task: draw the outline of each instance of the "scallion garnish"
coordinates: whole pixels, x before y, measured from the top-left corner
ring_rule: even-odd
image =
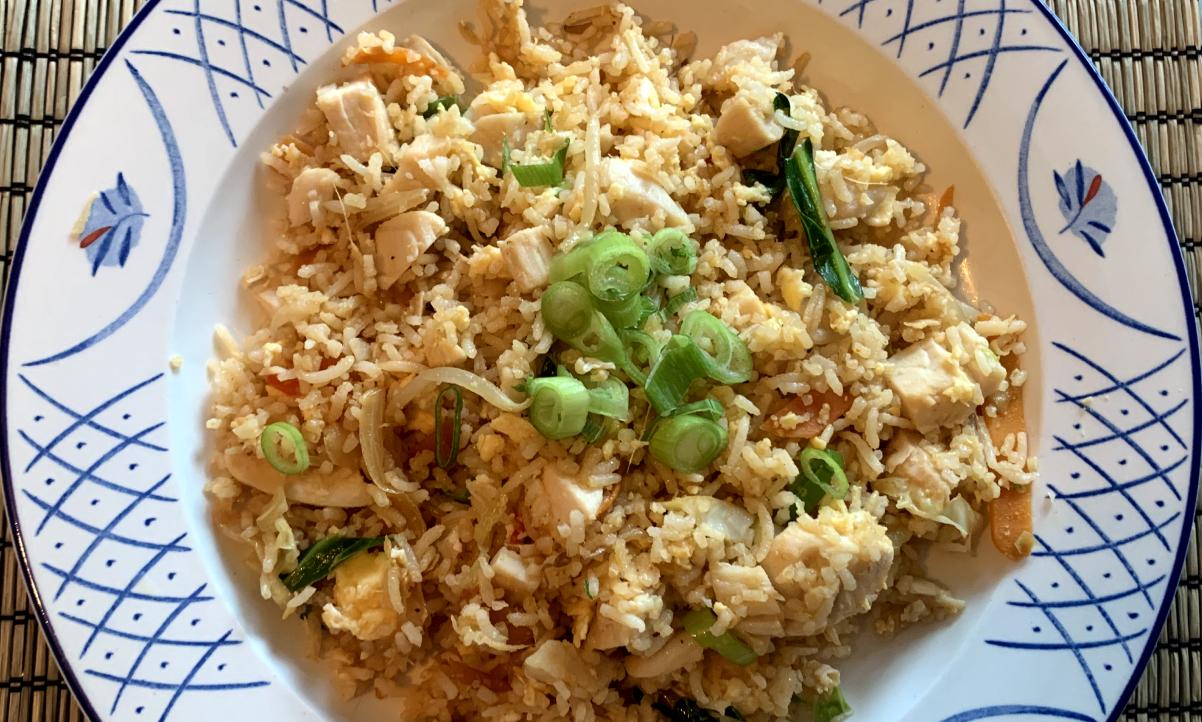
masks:
[[[726,428],[714,420],[698,415],[681,415],[661,420],[656,426],[650,440],[650,451],[651,455],[674,470],[686,473],[698,473],[706,469],[726,447],[728,439]]]
[[[622,301],[638,294],[646,287],[651,275],[651,261],[646,252],[628,236],[621,233],[613,232],[599,235],[588,249],[589,263],[586,273],[588,289],[599,300],[613,302]]]
[[[562,439],[580,434],[587,420],[590,400],[589,392],[582,382],[570,376],[527,378],[526,389],[532,403],[528,410],[530,423],[547,439]]]
[[[813,703],[812,712],[814,722],[842,722],[850,717],[852,710],[842,695],[840,688],[837,686],[824,694],[818,696]]]
[[[686,613],[683,622],[684,628],[701,647],[716,651],[728,660],[740,666],[748,666],[756,660],[757,655],[746,643],[729,631],[719,635],[714,635],[708,631],[716,622],[716,615],[708,609],[697,609]]]
[[[621,366],[625,364],[625,356],[621,343],[613,326],[595,306],[590,293],[580,285],[570,281],[561,281],[550,285],[541,298],[541,310],[545,326],[556,338],[569,344],[586,355]]]
[[[689,287],[683,291],[672,296],[667,301],[663,310],[663,316],[665,319],[669,318],[677,312],[683,306],[696,300],[698,297],[695,288]]]
[[[589,414],[580,435],[587,443],[592,444],[609,436],[616,427],[618,421],[595,414]]]
[[[445,386],[437,396],[434,409],[435,447],[435,461],[441,468],[446,469],[453,465],[459,452],[463,401],[462,393],[458,386],[451,384]],[[453,399],[453,413],[452,424],[448,438],[443,419],[445,408],[445,400],[449,394]]]
[[[436,115],[442,109],[451,107],[458,104],[458,96],[454,95],[448,95],[439,97],[428,105],[426,110],[421,114],[423,118],[430,118]]]
[[[293,475],[302,473],[308,469],[310,462],[307,445],[300,431],[288,422],[275,422],[265,427],[260,436],[260,447],[265,458],[272,467],[283,474]],[[285,452],[291,453],[291,459],[285,458]],[[282,448],[283,444],[287,445],[287,449]]]
[[[705,376],[710,365],[705,354],[690,337],[678,334],[672,337],[659,355],[648,376],[644,388],[646,395],[656,412],[662,415],[667,415],[680,405],[693,382]]]
[[[654,233],[648,245],[648,252],[652,260],[652,264],[657,273],[670,275],[690,275],[696,270],[698,253],[697,242],[677,228],[666,228]]]
[[[812,262],[816,271],[836,294],[847,303],[856,304],[863,298],[863,290],[837,243],[827,220],[817,180],[813,157],[813,144],[808,138],[794,150],[785,166],[785,173],[788,189],[803,226]]]
[[[790,486],[790,490],[797,496],[802,507],[807,514],[814,515],[824,498],[845,499],[849,491],[849,482],[845,473],[842,455],[835,451],[808,447],[799,456],[799,474]]]
[[[617,330],[637,327],[645,311],[644,301],[647,297],[640,295],[633,295],[623,301],[608,301],[596,300],[595,305]]]
[[[763,170],[746,170],[743,174],[744,182],[749,184],[758,183],[767,187],[773,200],[785,188],[786,182],[785,170],[789,156],[793,153],[798,136],[798,131],[789,128],[785,128],[777,149],[777,168],[775,172]],[[787,95],[777,92],[773,101],[773,110],[782,112],[787,115],[791,115],[791,104]]]
[[[702,309],[689,312],[681,324],[680,333],[694,340],[700,348],[707,361],[706,373],[714,380],[726,384],[742,383],[750,379],[752,368],[752,359],[746,344],[722,321]]]
[[[538,187],[559,185],[564,179],[566,159],[570,141],[566,141],[548,161],[535,163],[516,164],[511,161],[511,149],[506,137],[502,141],[502,173],[508,170],[522,187]]]
[[[610,377],[599,384],[588,389],[589,400],[587,409],[589,413],[624,421],[629,421],[629,390],[625,384],[617,378]]]
[[[724,416],[722,405],[715,399],[710,397],[701,400],[680,406],[673,410],[669,416],[676,416],[699,415],[716,421]]]
[[[552,123],[553,117],[551,109],[549,108],[544,108],[543,119],[543,130],[547,132],[554,132],[553,121]]]
[[[357,554],[382,545],[384,541],[383,537],[356,538],[335,535],[324,538],[316,542],[306,550],[300,558],[297,567],[290,573],[281,577],[284,585],[290,592],[296,592],[327,577],[335,568]]]

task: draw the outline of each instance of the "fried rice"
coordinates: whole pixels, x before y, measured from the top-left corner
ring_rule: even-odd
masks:
[[[469,99],[461,70],[420,37],[365,32],[345,55],[343,79],[321,88],[296,128],[262,155],[279,205],[267,259],[246,271],[242,285],[262,313],[244,339],[218,328],[221,358],[211,363],[212,405],[207,425],[216,450],[206,490],[219,528],[247,547],[263,596],[304,627],[344,693],[395,697],[400,720],[653,719],[686,703],[717,714],[733,709],[748,720],[780,720],[839,686],[838,664],[859,632],[890,634],[911,623],[954,616],[964,604],[926,573],[921,560],[932,545],[969,551],[998,495],[1028,489],[1037,471],[1021,426],[989,434],[1022,385],[1023,320],[998,314],[956,288],[961,222],[948,194],[923,185],[924,165],[855,110],[829,107],[803,80],[805,55],[790,63],[780,35],[734,41],[707,58],[690,58],[696,39],[618,3],[579,12],[554,25],[531,27],[520,0],[486,0],[488,27],[473,35],[483,58],[468,68],[483,88]],[[631,420],[602,441],[544,439],[520,408],[523,385],[551,355],[572,374],[598,381],[619,373],[613,364],[558,345],[539,314],[547,261],[609,227],[637,234],[678,227],[699,243],[695,272],[657,277],[654,293],[696,292],[684,310],[705,309],[735,331],[750,350],[755,373],[748,382],[715,387],[729,444],[704,473],[681,473],[650,457],[644,433],[652,414],[644,396],[631,392]],[[772,168],[783,129],[810,139],[825,212],[848,263],[863,285],[863,302],[845,303],[816,274],[798,217],[743,171]],[[435,393],[409,387],[426,370],[447,366],[480,379],[464,397],[456,462],[438,465]],[[840,452],[851,487],[845,497],[799,513],[793,488],[800,452],[809,447]],[[383,540],[295,591],[282,581],[316,542],[333,537]],[[298,428],[311,459],[303,474],[281,474],[263,458],[261,436],[276,421]],[[682,628],[686,612],[709,610],[713,636],[734,635],[755,654],[750,664],[736,664]],[[562,185],[525,188],[502,166],[550,158],[567,142]],[[772,112],[775,94],[788,96],[789,112]]]

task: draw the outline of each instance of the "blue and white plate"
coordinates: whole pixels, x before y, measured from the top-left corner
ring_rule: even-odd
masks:
[[[476,7],[466,0],[150,0],[100,63],[61,130],[28,211],[6,298],[0,371],[5,497],[34,601],[68,681],[92,719],[123,721],[390,719],[385,701],[336,702],[322,669],[306,658],[291,624],[258,598],[253,576],[236,568],[207,521],[203,493],[205,370],[215,323],[239,324],[239,271],[262,254],[258,153],[293,124],[358,28],[384,28],[424,34],[464,64],[475,57],[456,28]],[[1037,0],[635,0],[639,11],[699,32],[702,53],[732,39],[784,30],[796,51],[810,51],[809,80],[835,104],[856,106],[933,168],[933,184],[955,183],[957,205],[966,220],[968,260],[982,296],[1030,321],[1028,409],[1043,472],[1035,503],[1037,542],[1031,559],[1015,565],[984,549],[975,557],[941,562],[940,577],[970,603],[963,616],[946,624],[922,626],[886,643],[865,638],[845,670],[845,690],[862,721],[1114,720],[1153,647],[1180,572],[1196,496],[1199,461],[1199,350],[1181,257],[1155,178],[1117,104],[1071,37]],[[595,0],[554,3],[556,15]]]

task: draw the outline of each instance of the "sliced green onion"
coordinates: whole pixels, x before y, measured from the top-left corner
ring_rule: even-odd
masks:
[[[675,335],[670,339],[653,366],[644,386],[645,392],[654,409],[661,415],[667,415],[680,405],[693,382],[706,376],[709,362],[705,354],[689,336]]]
[[[624,422],[629,420],[629,390],[623,382],[616,378],[610,377],[600,384],[588,389],[589,399],[587,412],[605,417],[617,419]]]
[[[442,493],[451,500],[461,504],[470,504],[471,500],[469,492],[464,489],[453,489],[451,490],[444,490]]]
[[[656,232],[649,242],[648,251],[654,270],[660,274],[673,275],[689,275],[696,271],[698,252],[697,243],[680,229],[674,228],[666,228]]]
[[[662,346],[654,337],[644,331],[633,329],[626,329],[619,333],[624,344],[627,357],[634,364],[650,367],[659,356]]]
[[[579,280],[577,276],[583,276],[591,264],[591,249],[597,240],[611,234],[625,235],[618,231],[610,230],[597,235],[593,238],[579,242],[569,251],[555,255],[551,261],[548,280],[552,283],[569,280]]]
[[[746,344],[723,322],[704,310],[696,310],[689,313],[682,322],[680,332],[694,340],[705,355],[708,363],[707,374],[714,380],[724,384],[743,383],[751,378],[752,360]]]
[[[441,468],[446,469],[453,465],[459,452],[461,429],[461,419],[463,404],[462,392],[457,385],[446,385],[440,392],[436,398],[434,412],[435,444],[435,461]],[[450,432],[449,440],[444,438],[445,434],[443,419],[445,400],[450,395],[453,399],[453,425]]]
[[[690,287],[679,293],[669,298],[664,307],[662,316],[666,319],[671,317],[683,306],[694,301],[698,298],[696,290]]]
[[[384,541],[383,537],[356,538],[335,535],[321,539],[308,548],[300,558],[297,567],[290,573],[282,577],[283,584],[290,592],[297,592],[327,577],[338,566],[357,554],[382,545]]]
[[[430,118],[436,115],[441,109],[448,108],[458,104],[458,96],[454,95],[448,95],[439,97],[428,105],[426,110],[421,114],[423,118]]]
[[[307,445],[300,431],[288,422],[276,422],[267,426],[262,432],[260,438],[260,447],[265,458],[272,467],[283,474],[293,475],[302,473],[308,469],[310,462]],[[281,442],[285,442],[293,459],[285,458]]]
[[[727,446],[728,437],[725,427],[713,420],[697,415],[681,415],[662,420],[657,424],[650,441],[650,451],[653,457],[675,470],[686,473],[698,473],[704,471]]]
[[[640,293],[646,287],[651,275],[651,260],[645,251],[627,235],[618,232],[600,235],[588,249],[589,265],[586,272],[587,284],[591,293],[600,300],[613,302],[625,300]]]
[[[850,717],[852,710],[842,695],[840,688],[836,686],[828,692],[817,697],[813,703],[812,712],[814,722],[842,722]]]
[[[516,164],[511,161],[511,150],[507,138],[502,138],[502,173],[508,170],[522,187],[533,187],[554,186],[560,184],[564,180],[566,159],[570,141],[565,141],[564,145],[557,150],[550,160],[543,162],[520,164]]]
[[[526,381],[527,391],[532,401],[528,414],[531,424],[547,439],[561,439],[580,434],[587,420],[590,397],[588,390],[577,378],[556,376],[545,378],[531,378]]]
[[[789,488],[797,496],[806,514],[815,515],[823,499],[828,496],[833,499],[845,499],[850,487],[844,468],[844,461],[842,455],[832,450],[825,450],[809,447],[800,454],[799,461],[800,472]]]
[[[639,315],[635,327],[642,327],[648,318],[653,315],[658,311],[658,299],[645,295],[638,295],[640,308]]]
[[[697,609],[686,613],[683,622],[684,628],[701,647],[716,651],[729,661],[740,666],[748,666],[756,660],[757,655],[746,643],[729,631],[720,635],[714,635],[708,631],[716,623],[716,617],[713,612],[707,609]]]
[[[701,400],[680,406],[673,410],[669,416],[681,416],[696,415],[705,417],[716,421],[722,418],[724,414],[721,404],[715,399],[710,397]]]
[[[847,262],[835,239],[826,216],[817,180],[813,157],[813,145],[808,137],[793,153],[784,167],[788,188],[804,229],[812,262],[816,271],[836,294],[849,304],[857,304],[863,297],[862,287]]]
[[[552,119],[553,118],[551,109],[549,108],[544,108],[543,121],[543,130],[547,132],[553,132],[554,129]]]
[[[783,191],[786,185],[786,174],[785,170],[789,156],[793,153],[799,133],[795,129],[785,128],[777,149],[777,168],[775,172],[763,170],[747,170],[743,172],[743,179],[745,184],[753,184],[758,183],[767,187],[773,199]],[[775,96],[773,102],[773,111],[780,111],[789,116],[792,110],[789,98],[779,91]]]
[[[584,427],[580,433],[580,435],[587,443],[592,444],[609,437],[617,427],[619,422],[596,414],[589,414]]]
[[[550,285],[541,297],[541,308],[544,325],[556,338],[566,341],[584,334],[589,330],[595,310],[593,300],[587,290],[578,284],[570,281],[560,281]]]
[[[622,301],[608,301],[596,300],[595,305],[616,329],[625,329],[637,327],[643,317],[645,308],[643,301],[646,297],[639,295],[634,295]]]

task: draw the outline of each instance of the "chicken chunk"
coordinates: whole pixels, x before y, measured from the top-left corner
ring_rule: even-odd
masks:
[[[544,497],[548,504],[552,520],[556,527],[570,524],[574,512],[579,513],[585,523],[596,520],[600,512],[604,494],[603,490],[588,487],[574,476],[564,473],[553,465],[547,465],[541,478]]]
[[[406,191],[441,187],[451,164],[447,156],[451,153],[452,145],[450,139],[428,135],[421,135],[406,144],[396,153],[395,160],[396,169],[392,177],[384,186],[387,191]]]
[[[546,237],[546,230],[540,226],[513,232],[505,241],[502,249],[507,266],[519,290],[524,293],[528,293],[547,284],[553,251]]]
[[[596,653],[577,650],[570,642],[557,640],[545,640],[523,661],[522,669],[530,679],[558,688],[575,690],[588,697],[606,688],[616,675],[616,665]]]
[[[494,580],[501,587],[509,591],[520,595],[533,593],[539,586],[539,579],[537,566],[524,560],[519,554],[508,548],[501,548],[494,556],[491,562],[491,566],[495,575]]]
[[[746,156],[779,140],[783,134],[783,128],[774,121],[770,108],[758,108],[744,96],[738,95],[729,98],[722,104],[719,119],[715,127],[715,139],[736,157]]]
[[[294,179],[287,198],[289,222],[294,226],[309,222],[316,226],[336,225],[342,217],[327,213],[323,206],[327,202],[337,197],[338,173],[328,168],[313,167],[305,169]]]
[[[333,602],[325,605],[322,614],[323,621],[330,630],[345,631],[364,641],[378,640],[394,635],[398,629],[400,617],[391,604],[387,589],[388,572],[391,562],[384,553],[362,553],[353,557],[337,567],[334,572]]]
[[[821,509],[817,518],[806,516],[799,517],[774,538],[762,565],[773,585],[785,598],[786,631],[791,634],[807,635],[814,634],[849,617],[867,610],[880,591],[884,589],[894,556],[893,545],[885,528],[870,514],[863,510],[848,512],[828,507]]]
[[[395,136],[381,94],[371,81],[364,79],[349,82],[341,85],[326,85],[317,90],[317,106],[325,116],[329,127],[343,151],[360,161],[366,161],[372,153],[378,151],[390,154],[396,149]]]
[[[601,160],[601,171],[602,185],[610,192],[611,212],[620,223],[629,224],[660,219],[660,224],[642,224],[692,228],[692,224],[684,210],[654,179],[649,177],[631,161],[611,157]]]
[[[488,165],[499,168],[502,162],[502,141],[507,139],[511,147],[520,146],[525,140],[527,117],[523,112],[498,112],[481,115],[472,119],[474,128],[468,139],[481,146],[483,153],[483,162]]]
[[[948,330],[958,341],[955,355],[933,337],[913,345],[893,356],[886,367],[885,378],[901,401],[902,410],[920,432],[925,433],[940,427],[953,426],[965,421],[987,396],[996,392],[1005,378],[1005,371],[997,358],[988,348],[987,342],[965,323]]]
[[[311,506],[322,507],[356,508],[370,505],[373,500],[359,471],[339,468],[327,474],[314,470],[288,475],[279,472],[266,461],[251,454],[239,452],[223,456],[223,460],[228,472],[236,481],[268,494],[273,494],[282,488],[288,501]]]
[[[941,471],[934,450],[919,434],[902,430],[890,440],[884,460],[886,472],[899,478],[905,483],[905,493],[913,505],[924,511],[936,514],[946,506],[958,481],[954,478],[946,478]]]
[[[692,517],[698,527],[708,529],[713,535],[723,537],[735,543],[751,544],[753,540],[753,531],[754,519],[751,514],[735,504],[708,496],[683,496],[665,503],[665,508],[670,512],[682,513]]]
[[[644,679],[663,676],[699,663],[704,658],[704,649],[686,631],[679,631],[664,644],[648,656],[632,655],[625,658],[625,665],[628,676],[637,679]]]
[[[744,618],[765,616],[774,617],[780,615],[783,596],[776,590],[764,568],[760,566],[744,566],[724,562],[720,562],[711,568],[708,575],[715,599],[731,609]]]
[[[447,231],[447,225],[437,214],[426,211],[410,211],[396,216],[380,224],[375,232],[376,254],[375,260],[380,288],[387,289],[424,253]]]

